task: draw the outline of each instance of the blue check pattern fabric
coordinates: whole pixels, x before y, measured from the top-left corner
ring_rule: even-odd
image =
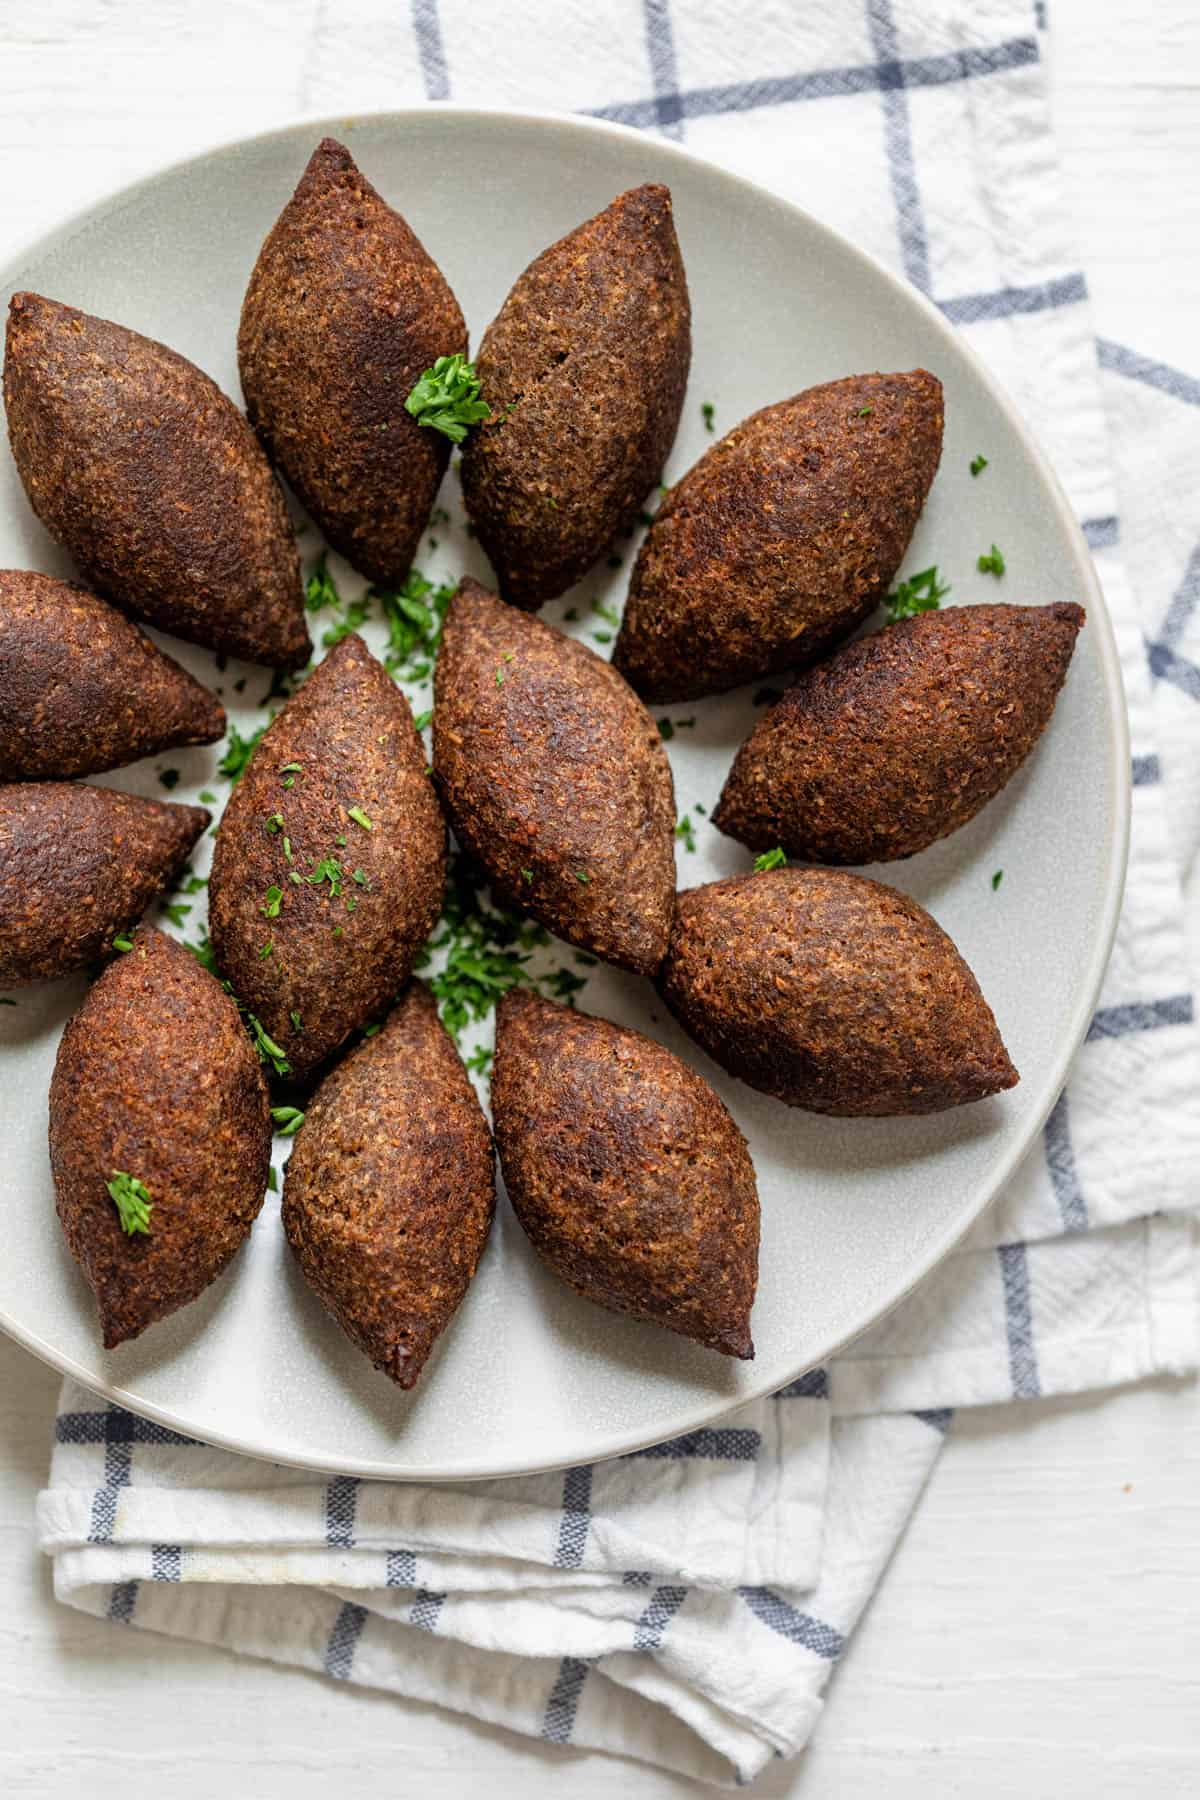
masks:
[[[1120,644],[1132,726],[1134,809],[1128,895],[1098,1012],[1043,1136],[969,1240],[907,1302],[833,1363],[712,1428],[614,1462],[506,1482],[415,1487],[318,1478],[216,1452],[65,1385],[38,1527],[62,1600],[125,1626],[186,1636],[452,1707],[550,1741],[634,1755],[709,1782],[743,1783],[804,1745],[819,1719],[822,1692],[920,1494],[957,1407],[1091,1389],[1197,1364],[1197,1327],[1191,1227],[1200,1157],[1200,1068],[1182,900],[1200,841],[1200,375],[1166,366],[1146,346],[1099,340],[1060,197],[1044,70],[1045,14],[1029,0],[858,0],[817,8],[782,0],[523,0],[496,10],[465,0],[346,0],[318,11],[297,107],[323,113],[442,101],[579,111],[671,138],[800,202],[873,252],[933,299],[993,368],[1049,452],[1096,557]]]

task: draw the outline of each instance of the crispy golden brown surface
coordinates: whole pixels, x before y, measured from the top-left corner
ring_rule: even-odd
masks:
[[[698,1043],[726,1070],[767,1094],[811,1111],[846,1116],[927,1113],[979,1099],[1014,1085],[1018,1078],[974,977],[947,935],[913,900],[882,884],[840,871],[787,868],[726,879],[679,893],[670,948],[658,981],[666,1004]]]
[[[291,668],[304,664],[310,653],[295,544],[282,493],[245,418],[205,373],[172,350],[123,327],[31,293],[18,293],[10,303],[4,371],[4,392],[13,456],[34,512],[75,559],[87,583],[140,619],[181,637],[248,660]]]
[[[50,1092],[50,1151],[60,1220],[68,1244],[96,1298],[105,1348],[113,1348],[198,1296],[226,1266],[246,1237],[262,1203],[270,1160],[271,1133],[266,1081],[233,1002],[185,948],[152,928],[141,927],[130,950],[105,970],[62,1036]],[[141,1181],[150,1197],[149,1231],[126,1235],[106,1184],[119,1172]]]
[[[172,885],[211,816],[206,809],[148,800],[110,789],[66,782],[29,782],[0,787],[0,987],[54,979],[86,965],[111,948],[113,937],[135,924],[153,900]]]
[[[660,474],[677,430],[691,356],[690,306],[668,189],[647,183],[620,195],[602,212],[544,251],[520,276],[482,341],[475,363],[493,418],[471,433],[463,450],[464,502],[508,602],[532,611],[579,580],[634,518]]]
[[[209,888],[211,940],[221,972],[287,1055],[294,1074],[306,1077],[354,1031],[383,1010],[403,986],[440,909],[445,867],[445,828],[407,700],[356,634],[337,644],[272,722],[233,792],[218,830]]]
[[[0,781],[67,778],[116,768],[169,748],[215,742],[225,731],[225,712],[219,701],[120,612],[85,589],[29,571],[0,570]]]
[[[282,1208],[285,1230],[307,1280],[328,1310],[372,1363],[405,1389],[413,1387],[436,1341],[462,1300],[486,1243],[495,1204],[495,1162],[490,1133],[470,1081],[426,987],[414,981],[379,1032],[358,1046],[325,1078],[309,1105],[286,1171]]]
[[[450,441],[436,430],[421,428],[403,405],[418,377],[441,356],[467,352],[467,333],[460,309],[443,275],[399,213],[383,200],[342,145],[326,137],[313,154],[297,188],[262,246],[244,301],[238,340],[239,367],[249,417],[271,459],[290,483],[330,544],[371,580],[399,584],[408,571],[449,458]]]
[[[1050,719],[1085,614],[1077,605],[1059,604],[1040,607],[985,605],[931,611],[897,623],[844,648],[803,676],[763,718],[739,752],[713,816],[714,825],[756,851],[778,846],[799,859],[827,863],[866,863],[910,856],[965,824],[1000,791],[1028,756]]]
[[[641,1034],[542,1000],[525,989],[513,988],[500,1000],[492,1096],[496,1135],[509,1198],[530,1240],[546,1264],[576,1292],[608,1308],[665,1327],[733,1357],[753,1357],[749,1320],[757,1281],[759,1207],[753,1166],[741,1132],[712,1089],[673,1054]]]
[[[639,551],[613,661],[647,700],[672,701],[722,691],[771,672],[806,666],[854,630],[878,604],[899,567],[939,464],[943,418],[941,382],[923,369],[908,373],[862,375],[824,384],[755,413],[718,442],[667,494]]]
[[[674,893],[674,798],[670,767],[655,725],[636,696],[609,664],[556,629],[499,601],[469,578],[461,584],[447,615],[435,677],[434,776],[455,834],[506,896],[566,940],[622,967],[653,974],[665,951]]]

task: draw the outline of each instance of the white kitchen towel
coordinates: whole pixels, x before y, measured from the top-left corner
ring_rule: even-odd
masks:
[[[296,103],[319,113],[436,100],[578,109],[669,136],[780,191],[845,231],[930,294],[996,370],[1049,452],[1096,554],[1123,656],[1133,735],[1134,817],[1128,897],[1098,1013],[1042,1139],[966,1245],[886,1321],[784,1395],[651,1453],[519,1482],[416,1488],[320,1479],[191,1444],[65,1384],[39,1529],[63,1600],[122,1622],[224,1645],[451,1706],[548,1739],[637,1755],[707,1780],[743,1782],[805,1742],[819,1714],[821,1691],[923,1487],[955,1405],[1084,1390],[1197,1363],[1190,1223],[1200,1159],[1200,1074],[1180,894],[1200,835],[1200,579],[1195,380],[1152,361],[1147,349],[1101,343],[1103,401],[1090,305],[1061,204],[1042,62],[1042,17],[1026,0],[863,0],[825,9],[749,0],[617,0],[603,8],[540,0],[495,9],[472,0],[345,0],[318,12]],[[1119,504],[1107,438],[1104,402],[1120,417]]]

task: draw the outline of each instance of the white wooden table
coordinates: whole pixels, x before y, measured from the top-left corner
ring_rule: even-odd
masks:
[[[1200,1391],[1165,1382],[1114,1395],[961,1413],[926,1498],[836,1678],[816,1743],[800,1764],[768,1774],[755,1793],[807,1800],[906,1800],[942,1796],[1161,1800],[1200,1793]],[[57,1377],[0,1339],[0,1796],[68,1800],[82,1790],[99,1800],[207,1800],[224,1792],[270,1800],[326,1800],[330,1791],[418,1794],[436,1800],[478,1791],[501,1800],[612,1793],[619,1785],[649,1799],[713,1791],[593,1754],[563,1753],[438,1712],[284,1670],[114,1628],[57,1607],[32,1540],[32,1500],[45,1475]],[[304,91],[305,24],[322,0],[212,0],[202,8],[171,0],[134,10],[99,0],[9,0],[0,11],[0,250],[168,156],[278,121],[321,97]],[[1059,125],[1085,261],[1105,333],[1196,371],[1200,364],[1200,10],[1192,0],[1051,0]],[[124,59],[117,105],[104,59],[116,41]]]

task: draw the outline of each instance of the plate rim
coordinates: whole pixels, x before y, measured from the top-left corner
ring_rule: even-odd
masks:
[[[1131,827],[1132,779],[1128,712],[1115,632],[1089,547],[1064,490],[1033,432],[979,354],[927,296],[846,235],[775,191],[678,143],[653,136],[653,154],[792,214],[817,240],[824,239],[871,271],[903,305],[913,306],[968,365],[1017,437],[1042,484],[1079,579],[1110,707],[1108,790],[1114,823],[1098,923],[1089,963],[1049,1072],[1019,1135],[985,1182],[964,1201],[951,1222],[927,1244],[903,1288],[863,1317],[815,1359],[801,1363],[782,1385],[832,1358],[900,1305],[952,1252],[993,1202],[1046,1123],[1089,1024],[1111,955],[1124,893]],[[24,237],[0,264],[0,288],[31,258],[61,246],[112,209],[181,173],[308,130],[327,135],[373,126],[400,130],[438,114],[463,127],[531,126],[588,138],[599,135],[645,145],[648,133],[610,120],[566,111],[460,105],[445,100],[332,114],[310,110],[260,132],[236,135],[155,164],[143,174],[86,202],[46,230]],[[578,1456],[465,1470],[460,1465],[406,1472],[388,1463],[349,1457],[287,1455],[250,1437],[206,1431],[203,1441],[223,1450],[314,1472],[402,1482],[468,1482],[553,1472],[578,1462]],[[183,1415],[98,1377],[0,1309],[0,1330],[35,1356],[99,1396],[187,1438],[195,1429]],[[666,1429],[616,1431],[586,1455],[586,1462],[603,1462],[702,1428],[778,1390],[775,1377],[759,1389],[728,1399],[700,1398]]]

